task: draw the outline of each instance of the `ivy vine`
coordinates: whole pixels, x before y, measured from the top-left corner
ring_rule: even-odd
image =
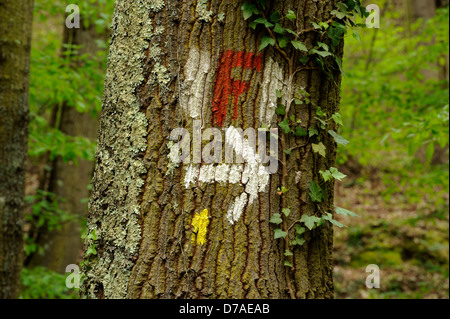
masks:
[[[319,69],[334,81],[333,74],[339,73],[343,74],[342,62],[337,53],[344,37],[350,30],[355,38],[360,39],[356,27],[365,27],[365,24],[357,23],[357,17],[364,18],[368,16],[368,12],[361,5],[360,0],[347,0],[337,3],[335,7],[330,13],[330,18],[325,21],[312,21],[310,27],[305,29],[300,28],[299,21],[294,10],[288,10],[285,15],[278,11],[268,12],[265,0],[246,1],[241,8],[244,18],[252,30],[262,29],[265,31],[259,45],[259,52],[271,46],[284,58],[288,66],[288,77],[285,94],[277,89],[276,93],[279,102],[275,112],[279,119],[278,125],[281,130],[280,138],[283,151],[282,156],[282,179],[278,194],[281,198],[281,210],[271,216],[270,223],[276,225],[274,232],[274,239],[284,239],[285,273],[290,297],[294,299],[295,295],[291,286],[290,271],[293,267],[292,257],[295,246],[302,246],[306,241],[304,237],[305,233],[323,225],[327,222],[339,227],[345,226],[333,218],[333,214],[325,209],[323,204],[327,197],[326,183],[333,179],[342,180],[346,176],[333,167],[319,173],[321,180],[317,181],[311,180],[309,188],[309,196],[321,216],[311,216],[302,213],[300,219],[288,225],[288,218],[291,212],[286,199],[287,187],[287,158],[295,148],[303,148],[311,150],[320,156],[326,157],[326,147],[321,140],[322,134],[329,134],[337,144],[345,146],[350,142],[338,134],[338,128],[343,125],[340,113],[327,114],[310,99],[310,94],[303,89],[294,90],[294,82],[297,74],[303,70]],[[300,119],[296,119],[294,115],[289,115],[292,105],[307,105],[315,111],[316,127],[305,127]],[[286,149],[286,138],[290,134],[304,142],[292,148]],[[317,33],[317,41],[313,46],[305,44],[302,40],[305,35],[312,32]],[[358,216],[353,212],[334,206],[335,213],[347,216]]]

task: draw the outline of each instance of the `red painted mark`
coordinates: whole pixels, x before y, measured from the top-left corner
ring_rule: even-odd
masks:
[[[240,95],[241,95],[250,89],[248,82],[231,78],[233,68],[241,67],[250,70],[255,69],[259,72],[261,68],[262,55],[257,55],[251,52],[234,52],[231,50],[227,50],[222,53],[220,57],[215,85],[212,109],[214,123],[222,127],[226,118],[229,99],[231,97],[234,104],[234,111],[233,120],[238,119],[238,102]]]

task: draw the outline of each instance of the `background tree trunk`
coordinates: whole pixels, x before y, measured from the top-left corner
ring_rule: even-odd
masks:
[[[169,157],[170,148],[169,135],[174,128],[187,128],[192,137],[194,120],[201,121],[202,128],[223,127],[259,128],[265,124],[277,128],[278,120],[274,111],[277,106],[276,89],[284,90],[289,70],[281,56],[272,49],[257,53],[262,32],[250,29],[242,16],[240,1],[120,1],[116,2],[113,31],[100,125],[100,133],[88,226],[99,238],[86,240],[86,249],[95,247],[97,254],[86,253],[84,270],[87,276],[82,288],[82,295],[95,298],[289,298],[286,282],[282,240],[274,240],[274,226],[268,223],[271,215],[281,211],[281,200],[276,188],[286,186],[289,190],[286,196],[291,212],[288,224],[300,218],[303,213],[318,214],[308,195],[310,180],[318,181],[319,171],[334,165],[336,145],[329,135],[322,133],[321,138],[327,149],[327,158],[311,152],[311,146],[293,150],[287,161],[288,180],[286,185],[281,185],[281,168],[265,182],[253,174],[245,176],[245,167],[237,165],[228,168],[238,174],[238,179],[223,167],[219,168],[207,164],[174,166]],[[333,298],[332,261],[332,227],[325,225],[305,234],[306,243],[294,251],[291,284],[296,298]],[[311,94],[311,99],[329,115],[338,112],[340,77],[335,77],[336,83],[319,70],[300,71],[294,83],[296,89],[302,87]],[[278,10],[286,14],[290,8],[297,13],[299,29],[311,28],[310,21],[327,21],[336,1],[291,0],[287,1],[268,1],[268,12]],[[209,221],[204,244],[196,243],[192,225],[193,216],[204,211],[208,213]],[[306,105],[297,105],[290,112],[311,127],[316,127],[315,110]],[[330,181],[325,207],[332,211],[334,185]],[[303,40],[309,47],[316,41],[317,34],[309,32]],[[286,143],[288,148],[299,145],[302,140],[288,137]],[[247,89],[226,91],[228,83]]]
[[[407,28],[410,28],[411,23],[416,21],[418,19],[423,19],[423,24],[425,24],[427,20],[433,18],[438,8],[448,5],[448,2],[444,1],[430,0],[407,0],[406,3],[407,14],[409,23]],[[430,69],[430,68],[422,70],[422,73],[426,79],[446,80],[448,81],[449,68],[448,59],[448,55],[443,56],[446,62],[445,65],[441,66],[436,61],[437,69]],[[448,162],[448,146],[442,147],[436,143],[434,147],[434,151],[431,163],[434,165],[441,165]],[[426,155],[426,145],[417,150],[417,156],[421,162],[425,163],[427,162]],[[429,45],[429,43],[423,43],[420,45]]]
[[[57,272],[64,273],[67,265],[79,263],[82,245],[81,240],[81,219],[87,217],[87,205],[81,200],[90,196],[90,192],[87,187],[91,180],[93,174],[94,162],[79,158],[77,165],[73,161],[65,162],[60,156],[48,164],[51,168],[45,187],[48,192],[52,192],[65,201],[60,204],[60,208],[76,219],[63,223],[60,229],[49,230],[45,229],[40,231],[37,243],[44,248],[44,254],[34,253],[29,262],[29,266],[44,266]],[[81,136],[93,140],[97,140],[98,126],[98,121],[91,113],[80,113],[75,108],[64,103],[61,108],[55,105],[55,112],[62,112],[59,116],[59,123],[55,123],[58,129],[65,134],[71,136]],[[79,28],[68,28],[64,25],[63,40],[64,44],[80,46],[77,54],[95,56],[99,49],[95,40],[105,40],[108,33],[99,34],[92,23],[87,27],[81,22]]]
[[[30,49],[33,1],[29,0],[12,1],[8,0],[0,0],[0,120],[0,257],[0,299],[11,298],[18,298],[20,291],[20,280],[23,258],[23,244],[22,221],[25,184],[25,165],[27,153],[29,101],[28,102],[29,79]]]

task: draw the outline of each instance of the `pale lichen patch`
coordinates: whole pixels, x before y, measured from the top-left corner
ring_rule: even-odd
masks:
[[[125,298],[127,294],[129,277],[138,253],[141,238],[140,217],[140,198],[145,181],[143,177],[147,172],[142,156],[147,147],[147,134],[148,120],[141,110],[137,97],[137,90],[144,82],[144,66],[146,58],[146,51],[153,36],[152,21],[148,18],[151,11],[160,11],[164,6],[164,1],[160,0],[147,1],[143,0],[128,1],[120,0],[116,2],[112,28],[113,32],[105,84],[103,111],[100,121],[101,125],[97,155],[98,163],[95,170],[93,196],[90,205],[91,216],[89,220],[88,229],[97,229],[98,241],[107,247],[101,253],[101,258],[91,257],[85,260],[86,270],[86,280],[83,286],[83,295],[89,298],[96,298],[100,292],[104,298]],[[163,85],[168,83],[167,69],[163,66],[155,67],[155,81]],[[151,43],[152,59],[157,60],[162,52]],[[163,32],[163,28],[157,28],[154,32]]]
[[[170,140],[167,144],[167,148],[169,149],[169,153],[167,156],[169,160],[169,162],[167,167],[166,176],[168,175],[172,175],[175,168],[178,168],[179,166],[180,151],[179,146],[171,141]]]
[[[213,14],[213,12],[208,10],[208,0],[198,0],[196,8],[196,13],[198,14],[199,18],[200,21],[209,22],[211,22]]]

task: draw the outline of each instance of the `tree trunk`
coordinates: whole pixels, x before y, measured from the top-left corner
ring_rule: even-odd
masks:
[[[320,134],[327,151],[326,159],[311,151],[311,146],[293,149],[286,161],[287,181],[282,185],[282,169],[268,177],[243,164],[173,163],[169,136],[174,128],[185,128],[194,136],[193,127],[204,132],[208,128],[246,128],[278,127],[276,90],[287,90],[289,68],[281,55],[272,48],[258,52],[263,29],[251,30],[240,9],[243,1],[120,1],[116,3],[113,24],[113,32],[106,79],[88,227],[99,238],[87,240],[84,270],[87,276],[82,288],[82,295],[92,298],[290,298],[333,298],[332,261],[332,229],[328,224],[305,234],[306,243],[293,251],[293,268],[285,275],[283,241],[274,239],[274,225],[269,223],[271,216],[283,208],[279,188],[284,185],[290,190],[284,195],[291,209],[288,224],[297,220],[304,214],[319,215],[309,196],[310,180],[319,181],[318,172],[333,165],[337,146],[328,134]],[[318,70],[301,70],[293,84],[296,89],[302,87],[311,94],[310,98],[328,114],[338,112],[340,77],[336,76],[334,81]],[[311,28],[311,21],[327,21],[336,1],[291,0],[287,1],[268,1],[267,12],[278,10],[286,14],[289,9],[294,10],[298,18],[298,29]],[[297,105],[289,112],[310,127],[316,126],[315,110],[306,105]],[[325,205],[331,212],[334,185],[330,181]],[[295,147],[305,140],[288,136],[285,142],[287,148]],[[317,34],[311,31],[302,40],[309,46],[316,41]],[[197,222],[206,216],[208,226],[201,231]],[[280,148],[279,159],[285,153]],[[337,55],[343,55],[341,46]]]
[[[437,9],[449,4],[444,1],[422,0],[407,0],[406,3],[408,19],[409,23],[408,28],[410,28],[410,24],[414,22],[418,19],[423,19],[423,25],[428,20],[434,17]],[[441,66],[436,61],[437,69],[423,69],[421,72],[426,79],[447,80],[448,82],[448,54],[443,56],[446,62],[445,65]],[[448,146],[442,147],[436,143],[431,161],[431,165],[440,165],[448,163]],[[426,152],[426,144],[417,151],[416,155],[422,163],[427,163]],[[431,43],[421,43],[421,45],[428,45]]]
[[[29,67],[33,1],[29,0],[10,1],[0,0],[0,120],[0,257],[0,299],[9,298],[18,298],[20,291],[20,277],[23,259],[23,243],[22,222],[25,185],[25,165],[27,153],[29,110],[28,92],[29,88]]]
[[[65,200],[60,204],[60,208],[76,219],[63,223],[60,229],[51,230],[46,229],[42,230],[37,243],[45,249],[43,254],[34,253],[29,262],[29,266],[44,266],[57,272],[64,273],[67,265],[80,263],[82,245],[81,238],[81,218],[87,218],[87,205],[81,200],[90,196],[90,192],[87,187],[91,180],[93,174],[94,162],[79,158],[77,165],[73,161],[65,162],[60,156],[50,163],[51,169],[48,182],[47,191],[52,192]],[[61,108],[60,121],[56,124],[58,129],[65,134],[71,136],[81,136],[93,140],[97,140],[98,120],[91,113],[80,113],[75,108],[64,103]],[[80,55],[87,54],[94,57],[99,50],[95,40],[106,40],[107,32],[99,34],[92,23],[86,28],[82,22],[79,28],[70,28],[64,27],[63,38],[63,44],[80,45],[78,51]]]

